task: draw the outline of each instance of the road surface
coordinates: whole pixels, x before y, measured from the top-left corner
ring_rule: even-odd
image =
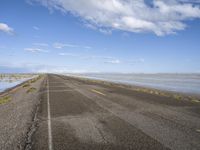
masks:
[[[118,86],[89,81],[71,77],[50,74],[46,76],[41,93],[41,102],[37,117],[39,121],[35,132],[32,138],[32,149],[37,150],[121,150],[162,150],[166,149],[179,150],[200,150],[200,104],[160,96],[151,94],[137,92],[131,89]]]

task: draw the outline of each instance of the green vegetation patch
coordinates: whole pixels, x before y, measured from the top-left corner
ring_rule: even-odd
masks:
[[[175,100],[179,100],[183,99],[183,97],[177,94],[176,94],[172,96],[174,97],[173,98],[177,99]]]
[[[0,99],[0,104],[3,104],[8,102],[12,99],[11,98],[10,96],[5,96],[1,98]]]
[[[162,91],[155,90],[142,88],[135,88],[134,90],[138,92],[141,92],[150,94],[159,95],[161,96],[173,98],[175,100],[179,100],[177,101],[182,100],[184,100],[189,101],[195,103],[200,103],[200,99],[196,97],[190,96],[185,96],[180,94],[166,93]]]
[[[23,88],[29,87],[30,85],[31,84],[27,83],[23,85]]]
[[[192,99],[191,101],[196,103],[200,103],[200,100],[196,99]]]
[[[34,83],[38,80],[35,79],[32,79],[31,78],[30,83]]]
[[[42,77],[40,74],[38,77],[30,80],[30,83],[34,83]]]
[[[37,88],[32,87],[30,88],[25,92],[27,93],[31,93],[37,90],[35,89]]]

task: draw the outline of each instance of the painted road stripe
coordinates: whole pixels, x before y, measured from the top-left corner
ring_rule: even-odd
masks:
[[[91,91],[101,95],[105,96],[105,94],[96,90],[92,89]]]
[[[59,92],[72,92],[74,90],[70,89],[68,90],[49,90],[49,92],[56,92],[54,93]]]
[[[68,90],[49,90],[49,93],[53,93],[66,92],[73,92],[75,90],[70,90],[72,89]],[[39,92],[39,94],[43,94],[48,92],[46,89],[45,91]]]
[[[66,87],[66,85],[60,86],[52,86],[51,84],[51,87]]]
[[[198,132],[200,132],[200,129],[195,130]]]
[[[200,101],[195,99],[196,100],[192,100],[192,102],[199,103]]]
[[[52,136],[51,121],[50,106],[49,90],[49,81],[47,76],[47,98],[48,112],[48,144],[49,150],[53,150],[52,141]]]

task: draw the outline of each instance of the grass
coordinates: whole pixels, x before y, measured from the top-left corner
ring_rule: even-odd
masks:
[[[37,80],[38,79],[31,79],[30,83],[35,83]]]
[[[181,100],[182,98],[182,96],[176,94],[172,96],[177,100]]]
[[[23,85],[23,88],[29,87],[30,85],[31,84],[27,83]]]
[[[1,98],[0,99],[0,104],[4,104],[10,101],[11,99],[11,97],[9,96],[5,96]]]
[[[192,99],[192,102],[199,103],[200,103],[200,100],[194,99]]]
[[[25,92],[27,93],[31,93],[37,90],[35,89],[37,88],[32,87],[30,88]]]
[[[30,83],[34,83],[42,77],[41,75],[36,78],[30,80]]]
[[[25,83],[22,87],[24,88],[29,87],[31,83],[34,83],[42,77],[41,75],[36,78],[30,80],[29,83]]]
[[[195,103],[200,103],[200,99],[198,98],[193,97],[195,96],[185,96],[180,94],[166,93],[162,91],[155,90],[142,88],[137,88],[133,90],[136,90],[134,91],[146,93],[150,94],[163,96],[166,97],[170,97],[174,99],[179,101],[180,100],[185,100]]]

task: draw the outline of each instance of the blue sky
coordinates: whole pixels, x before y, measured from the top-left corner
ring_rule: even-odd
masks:
[[[1,0],[0,5],[0,72],[57,72],[61,73],[66,72],[120,72],[153,73],[164,72],[183,73],[200,72],[200,2],[199,0],[168,0],[170,1],[142,0],[82,0],[19,0],[15,1],[11,0]]]

